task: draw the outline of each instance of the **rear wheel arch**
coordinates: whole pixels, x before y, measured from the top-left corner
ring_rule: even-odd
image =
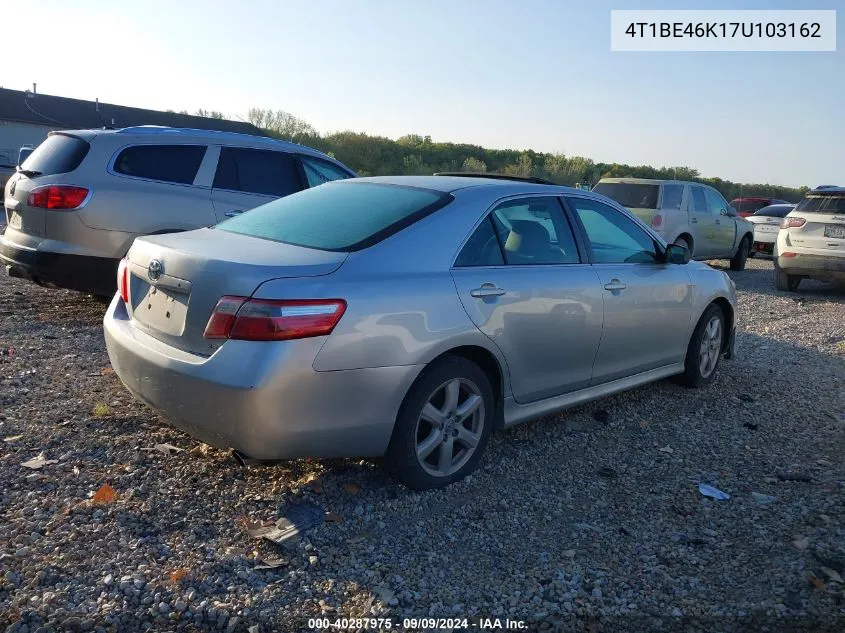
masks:
[[[496,355],[486,348],[476,345],[464,345],[447,350],[430,361],[427,365],[432,365],[449,356],[455,356],[463,358],[477,365],[487,376],[493,389],[496,409],[494,423],[494,430],[498,431],[504,429],[503,402],[505,387],[505,379],[503,367]]]
[[[725,321],[725,329],[723,336],[722,351],[724,352],[728,347],[730,340],[730,334],[734,327],[734,321],[735,317],[733,308],[728,300],[723,297],[719,297],[712,301],[710,305],[716,305],[721,308]]]

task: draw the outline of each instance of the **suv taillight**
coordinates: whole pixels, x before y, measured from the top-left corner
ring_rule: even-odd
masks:
[[[119,262],[117,277],[119,295],[124,302],[128,304],[129,300],[129,272],[128,259],[124,258]]]
[[[85,200],[89,194],[89,189],[82,187],[67,185],[45,185],[34,189],[30,192],[27,200],[27,204],[32,207],[56,210],[71,210],[79,208]]]
[[[217,303],[205,328],[204,337],[214,339],[232,339],[262,341],[298,339],[326,335],[330,334],[346,310],[346,302],[341,299],[309,300],[276,300],[254,299],[236,296],[224,296]]]
[[[780,228],[791,228],[800,227],[806,224],[806,219],[798,217],[786,217],[781,221]]]

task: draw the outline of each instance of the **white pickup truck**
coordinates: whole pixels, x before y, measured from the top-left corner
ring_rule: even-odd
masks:
[[[740,217],[717,190],[704,184],[684,181],[624,178],[602,178],[592,190],[606,196],[627,208],[654,229],[666,242],[682,245],[690,250],[693,258],[698,260],[729,259],[731,270],[743,270],[753,242],[753,224]]]

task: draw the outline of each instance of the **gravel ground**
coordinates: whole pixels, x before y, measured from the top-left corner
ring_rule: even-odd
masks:
[[[444,491],[413,493],[396,485],[368,461],[298,461],[271,468],[237,468],[225,452],[209,448],[164,424],[124,390],[109,366],[100,330],[104,305],[86,296],[0,277],[0,345],[6,350],[0,358],[0,567],[0,622],[10,631],[307,630],[307,617],[385,617],[398,626],[403,617],[509,618],[524,621],[525,630],[844,630],[845,602],[845,289],[807,281],[796,295],[775,292],[771,261],[754,259],[745,272],[732,273],[740,292],[738,359],[723,363],[713,386],[697,392],[662,382],[513,429],[492,441],[478,473]],[[329,513],[326,521],[286,548],[248,536],[245,525],[277,519],[292,503],[313,502]],[[702,481],[731,494],[729,501],[714,501],[697,492]],[[34,471],[20,465],[42,452],[51,462]],[[185,450],[168,454],[148,448],[167,443]],[[255,568],[276,559],[275,569]]]

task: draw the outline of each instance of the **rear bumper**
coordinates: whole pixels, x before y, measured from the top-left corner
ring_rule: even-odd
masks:
[[[797,253],[792,257],[785,257],[780,254],[777,258],[777,266],[789,275],[798,275],[826,281],[845,281],[845,257]]]
[[[254,459],[267,461],[308,457],[323,458],[381,456],[386,451],[401,402],[422,366],[403,366],[320,372],[313,370],[313,361],[323,344],[322,338],[275,342],[228,341],[209,358],[174,349],[132,326],[122,301],[115,296],[103,320],[107,350],[115,372],[134,395],[161,414],[170,424],[215,447],[235,449]]]
[[[106,296],[114,294],[116,290],[116,276],[119,260],[108,258],[60,253],[45,251],[19,245],[7,240],[0,234],[0,263],[10,276],[27,279],[40,283]]]

